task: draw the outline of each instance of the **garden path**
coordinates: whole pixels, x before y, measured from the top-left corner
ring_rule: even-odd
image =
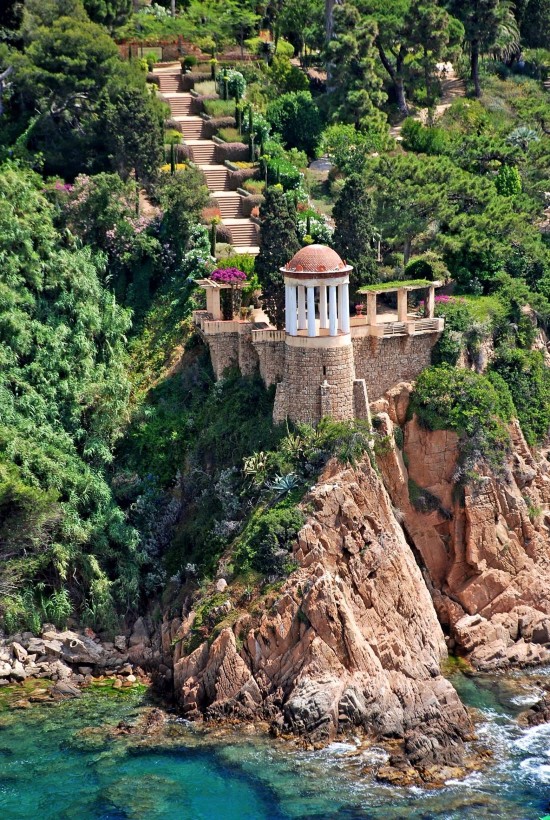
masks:
[[[439,102],[433,110],[434,114],[434,120],[439,119],[457,98],[466,96],[466,86],[464,80],[457,76],[453,66],[449,63],[444,63],[440,72],[442,90],[442,94]],[[412,117],[424,124],[428,123],[430,110],[426,107],[417,111]],[[390,133],[392,137],[398,141],[401,141],[401,124],[390,127]]]
[[[160,95],[169,104],[173,119],[178,125],[183,137],[182,142],[188,147],[191,159],[203,173],[212,198],[220,210],[221,220],[231,238],[231,244],[240,253],[259,254],[259,227],[251,218],[243,216],[242,208],[244,197],[236,191],[229,190],[229,172],[225,165],[216,163],[216,144],[203,136],[204,128],[204,121],[201,117],[191,113],[197,100],[188,92],[182,91],[181,70],[178,64],[168,67],[154,67],[154,73],[158,74]]]

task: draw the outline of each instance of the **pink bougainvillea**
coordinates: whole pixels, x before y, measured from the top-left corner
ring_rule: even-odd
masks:
[[[242,271],[236,268],[218,268],[213,271],[209,278],[213,281],[225,284],[233,285],[243,283],[246,281],[246,274]]]

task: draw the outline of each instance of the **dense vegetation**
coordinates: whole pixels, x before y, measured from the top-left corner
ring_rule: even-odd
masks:
[[[480,457],[497,470],[508,448],[507,421],[516,415],[531,446],[546,440],[550,421],[550,382],[540,335],[550,324],[550,262],[546,195],[550,170],[550,106],[548,96],[550,5],[546,0],[405,0],[287,1],[217,0],[154,3],[137,9],[127,0],[10,0],[0,8],[0,294],[0,615],[8,628],[37,626],[45,618],[62,624],[70,614],[95,625],[107,625],[163,588],[170,577],[196,582],[211,573],[222,554],[237,573],[276,578],[290,568],[288,549],[302,518],[296,505],[331,453],[349,462],[370,449],[362,426],[323,422],[318,429],[274,429],[271,423],[272,396],[257,381],[232,374],[215,384],[205,349],[191,331],[190,312],[200,305],[192,281],[215,268],[214,254],[248,274],[247,301],[260,283],[268,314],[279,327],[284,322],[280,267],[303,243],[326,242],[354,265],[353,300],[362,286],[392,279],[453,280],[436,307],[447,327],[434,352],[434,365],[419,379],[413,405],[425,425],[455,430],[461,438],[463,476],[468,479]],[[178,131],[147,77],[163,42],[175,40],[184,37],[182,62],[220,135],[242,160],[236,166],[262,224],[261,251],[256,261],[234,253],[199,172],[188,162]],[[124,61],[117,43],[141,42],[139,57]],[[448,99],[448,60],[459,78],[455,99]],[[307,168],[319,154],[331,160],[329,174]]]

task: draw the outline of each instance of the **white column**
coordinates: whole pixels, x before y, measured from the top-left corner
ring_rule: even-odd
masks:
[[[297,307],[296,286],[291,284],[288,288],[288,303],[287,307],[288,313],[288,333],[293,336],[297,336]]]
[[[338,336],[337,324],[338,320],[337,315],[337,301],[336,286],[332,285],[329,288],[329,332],[330,336]]]
[[[349,333],[350,331],[349,299],[349,286],[346,282],[345,284],[341,285],[342,295],[342,307],[341,324],[341,328],[344,333]]]
[[[286,333],[290,333],[290,315],[289,311],[290,293],[290,286],[287,284],[285,284],[285,329]]]
[[[327,329],[329,325],[328,318],[327,290],[327,286],[324,284],[320,284],[320,301],[319,305],[320,311],[320,328]]]
[[[341,330],[343,329],[343,319],[345,311],[343,301],[343,285],[338,285],[338,329]]]
[[[307,322],[308,336],[312,337],[316,336],[315,304],[315,290],[313,286],[307,286]]]
[[[304,286],[300,285],[298,287],[298,330],[304,330],[306,327],[306,319],[305,296],[305,290]]]

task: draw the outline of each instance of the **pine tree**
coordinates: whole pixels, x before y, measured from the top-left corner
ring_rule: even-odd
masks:
[[[372,220],[373,207],[371,195],[367,189],[365,181],[355,173],[348,178],[333,208],[333,217],[336,223],[336,228],[333,239],[334,248],[345,261],[354,267],[350,280],[351,284],[356,287],[374,281],[376,277],[375,259],[372,242],[375,231]]]
[[[279,268],[286,264],[300,248],[298,238],[296,217],[293,207],[289,205],[281,186],[275,185],[267,189],[264,202],[260,209],[261,224],[260,253],[257,258],[255,267],[262,289],[264,310],[278,329],[284,327],[284,283]]]

